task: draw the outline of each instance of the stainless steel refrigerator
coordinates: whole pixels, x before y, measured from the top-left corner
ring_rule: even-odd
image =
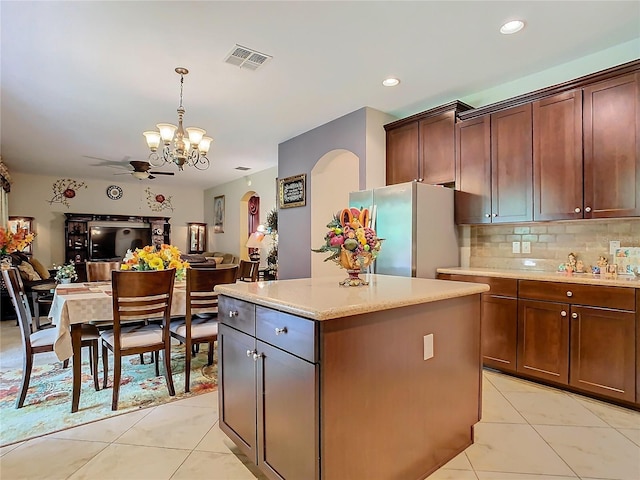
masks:
[[[436,268],[459,266],[460,258],[457,231],[454,221],[454,191],[448,188],[412,182],[362,191],[349,193],[349,206],[357,208],[370,208],[372,226],[376,231],[378,237],[384,239],[381,250],[373,266],[373,273],[426,278],[436,278]]]

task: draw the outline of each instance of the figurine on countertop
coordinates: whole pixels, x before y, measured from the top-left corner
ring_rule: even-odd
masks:
[[[579,273],[584,273],[585,269],[585,268],[584,264],[582,260],[577,260],[576,265],[576,272]]]
[[[606,257],[601,255],[596,263],[598,267],[599,267],[601,272],[607,269],[603,267],[605,267],[608,265],[608,261]]]
[[[565,265],[565,272],[568,274],[572,274],[575,270],[576,272],[577,259],[576,255],[572,252],[568,254],[568,261]]]

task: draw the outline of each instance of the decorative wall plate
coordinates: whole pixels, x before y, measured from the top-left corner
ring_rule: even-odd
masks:
[[[112,185],[108,187],[106,191],[108,198],[113,199],[111,200],[116,200],[121,198],[123,194],[123,191],[121,187],[116,185]]]

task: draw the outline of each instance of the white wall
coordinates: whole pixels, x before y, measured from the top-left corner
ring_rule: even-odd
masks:
[[[34,242],[34,257],[50,268],[53,263],[59,264],[64,262],[64,231],[65,213],[80,213],[170,217],[171,232],[170,239],[181,251],[187,252],[187,222],[208,222],[204,219],[203,208],[203,193],[202,189],[167,186],[155,186],[152,179],[130,183],[77,178],[73,180],[86,183],[87,188],[77,188],[75,197],[69,200],[69,207],[59,203],[49,203],[53,196],[53,185],[60,177],[16,173],[12,172],[13,183],[9,197],[9,216],[30,216],[35,218],[35,229],[37,236]],[[170,199],[174,210],[164,210],[157,212],[150,208],[145,190],[148,186],[153,194],[161,194]],[[107,198],[106,191],[109,185],[119,185],[123,190],[123,196],[118,201]]]
[[[208,225],[208,251],[222,251],[243,258],[247,257],[247,248],[244,246],[248,237],[247,226],[247,210],[246,199],[253,193],[260,197],[260,223],[265,223],[268,212],[276,207],[277,175],[276,167],[254,173],[249,173],[241,179],[211,188],[204,191],[204,220]],[[220,195],[225,195],[225,208],[224,233],[213,233],[213,198]],[[267,254],[267,243],[261,250],[261,260],[263,264]],[[247,180],[251,180],[251,186],[247,185]]]

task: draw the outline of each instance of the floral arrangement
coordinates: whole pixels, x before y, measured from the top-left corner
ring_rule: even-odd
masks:
[[[124,258],[121,266],[121,270],[133,270],[142,271],[155,270],[176,269],[176,280],[183,280],[185,275],[185,270],[190,267],[189,262],[181,260],[181,252],[177,247],[170,245],[162,244],[159,249],[154,246],[146,246],[141,249],[138,248],[134,251],[128,250]]]
[[[361,209],[352,208],[343,210],[333,217],[332,221],[326,225],[329,229],[324,238],[325,243],[321,248],[311,250],[317,253],[331,253],[324,261],[333,261],[345,269],[360,271],[370,265],[379,254],[383,239],[378,238],[375,231],[370,226],[369,209]]]
[[[65,264],[57,267],[56,269],[56,273],[55,277],[56,281],[61,281],[66,279],[73,280],[78,279],[76,271],[75,266],[70,260],[69,264]]]
[[[0,226],[0,255],[6,255],[18,251],[24,250],[34,239],[36,235],[35,233],[28,233],[27,228],[18,228],[15,233]]]

